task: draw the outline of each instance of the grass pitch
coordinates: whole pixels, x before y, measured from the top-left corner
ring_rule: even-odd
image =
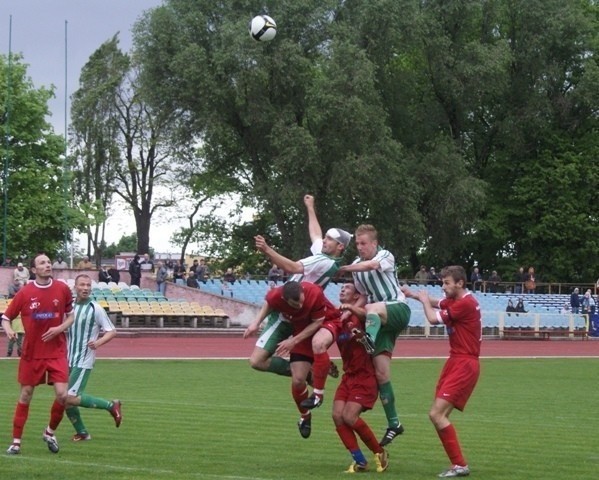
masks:
[[[301,439],[296,426],[298,415],[290,395],[289,379],[251,370],[245,361],[163,361],[99,360],[88,384],[88,393],[105,398],[120,398],[123,402],[123,423],[118,430],[106,411],[82,409],[82,415],[93,438],[90,442],[71,443],[73,430],[66,417],[56,433],[62,450],[56,455],[50,453],[40,435],[47,422],[54,391],[45,385],[36,389],[23,439],[21,456],[0,455],[0,479],[129,479],[292,480],[345,478],[343,472],[352,461],[336,435],[330,416],[332,395],[338,381],[329,379],[324,406],[314,411],[312,438]],[[599,420],[598,359],[482,359],[482,376],[465,413],[455,412],[451,415],[472,470],[471,478],[489,480],[532,480],[595,479],[599,468],[598,438]],[[390,468],[384,475],[404,480],[431,479],[450,465],[427,415],[436,381],[444,360],[394,360],[393,380],[399,413],[407,431],[390,446]],[[4,450],[11,441],[12,417],[17,396],[16,361],[0,361],[0,447]],[[384,412],[380,405],[363,416],[380,437],[385,427]],[[380,475],[373,470],[361,476]]]

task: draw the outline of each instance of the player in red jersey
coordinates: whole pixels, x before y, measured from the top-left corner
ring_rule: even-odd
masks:
[[[289,322],[292,328],[292,335],[279,343],[274,355],[281,357],[289,355],[291,367],[292,387],[292,395],[301,415],[298,427],[302,438],[309,438],[311,431],[311,414],[310,409],[300,405],[308,398],[307,379],[312,367],[314,356],[312,348],[312,337],[321,328],[326,328],[335,332],[339,323],[340,313],[325,296],[322,290],[318,285],[308,282],[290,281],[280,287],[274,288],[266,294],[265,301],[259,313],[252,323],[247,327],[244,333],[244,338],[254,335],[258,330],[261,324],[271,312],[279,312],[285,321]],[[313,383],[314,388],[324,389],[328,367],[328,356],[324,376],[314,377]]]
[[[2,326],[8,338],[14,338],[15,334],[11,327],[11,321],[20,314],[25,332],[22,354],[19,365],[18,380],[21,386],[20,393],[13,420],[13,442],[7,450],[7,454],[19,454],[23,430],[29,414],[29,406],[36,386],[45,383],[54,385],[55,399],[51,409],[50,421],[42,436],[51,452],[56,453],[60,450],[54,432],[63,417],[67,393],[69,374],[66,338],[64,332],[73,324],[73,300],[71,291],[66,284],[52,279],[52,263],[46,255],[40,254],[33,259],[32,268],[37,278],[23,287],[16,295],[2,316]]]
[[[463,410],[475,387],[480,373],[479,359],[482,336],[482,329],[480,307],[476,299],[466,288],[467,277],[464,268],[460,266],[448,266],[441,271],[442,287],[446,297],[441,300],[430,298],[424,289],[414,293],[407,288],[402,289],[407,297],[417,299],[422,303],[427,320],[432,324],[445,324],[450,344],[450,355],[442,371],[436,387],[436,396],[429,415],[452,465],[449,469],[440,474],[440,478],[468,476],[470,471],[462,452],[455,429],[449,420],[449,416],[454,409]]]
[[[347,471],[349,473],[358,473],[368,469],[368,463],[358,444],[356,433],[374,454],[377,472],[384,472],[388,466],[388,458],[387,453],[380,445],[374,433],[366,422],[359,415],[364,411],[372,409],[378,398],[378,386],[374,366],[371,355],[367,353],[362,344],[354,335],[353,331],[357,328],[364,330],[364,323],[366,316],[366,312],[362,305],[361,296],[353,283],[346,283],[342,286],[339,296],[341,303],[340,310],[348,312],[352,314],[342,322],[342,326],[337,336],[337,343],[343,363],[343,369],[344,373],[335,394],[333,408],[333,420],[339,437],[352,456],[353,462]]]

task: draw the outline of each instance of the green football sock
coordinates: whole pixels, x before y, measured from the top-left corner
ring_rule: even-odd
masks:
[[[400,423],[395,407],[395,399],[393,389],[391,382],[387,382],[387,383],[379,385],[379,394],[388,423],[389,428],[399,427]]]
[[[289,361],[283,358],[274,356],[270,358],[270,363],[267,370],[268,371],[279,375],[291,377],[291,372],[290,365]]]
[[[65,410],[66,414],[70,421],[74,427],[77,433],[87,433],[86,428],[81,418],[80,413],[78,408],[74,406],[75,407],[70,407]]]
[[[379,331],[381,327],[381,320],[378,314],[373,313],[369,313],[366,317],[365,326],[366,324],[366,331],[372,339],[374,341],[375,341]]]
[[[86,394],[82,394],[81,397],[80,406],[86,408],[93,408],[109,410],[112,406],[112,402],[101,398],[97,398]]]

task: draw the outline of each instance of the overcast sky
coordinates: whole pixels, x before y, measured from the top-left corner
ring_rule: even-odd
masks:
[[[49,104],[52,115],[50,120],[57,133],[64,134],[65,88],[65,77],[68,91],[67,98],[77,90],[80,71],[91,55],[100,45],[119,32],[121,50],[129,51],[131,47],[131,28],[143,11],[161,5],[163,0],[0,0],[0,47],[3,54],[7,55],[10,47],[13,53],[22,53],[35,87],[55,85],[55,98]],[[66,77],[65,74],[65,20],[66,24]],[[67,102],[67,113],[70,109],[70,101]],[[9,33],[12,16],[12,34]]]
[[[66,20],[66,71],[67,99],[77,90],[80,71],[91,55],[100,45],[118,32],[122,51],[129,51],[132,45],[131,28],[143,11],[161,5],[163,0],[0,0],[0,51],[6,56],[10,50],[14,53],[22,53],[35,88],[54,85],[56,98],[48,102],[52,115],[49,120],[57,133],[64,134],[65,110],[65,24]],[[109,221],[106,236],[107,243],[117,242],[123,234],[131,234],[136,232],[131,214],[116,212]],[[159,252],[176,252],[177,249],[169,245],[170,230],[167,219],[154,218],[150,241],[153,248]],[[70,99],[67,104],[67,116],[70,109]]]

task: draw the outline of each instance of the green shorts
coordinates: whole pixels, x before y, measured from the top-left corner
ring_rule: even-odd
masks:
[[[282,316],[277,312],[273,312],[268,315],[266,323],[259,338],[256,343],[256,346],[266,350],[272,356],[275,352],[279,343],[291,336],[293,332],[292,325],[288,322],[283,320]]]
[[[375,348],[375,356],[383,352],[387,352],[392,353],[394,349],[396,340],[400,333],[408,326],[411,313],[410,307],[406,303],[400,302],[386,302],[387,316],[387,321],[381,328],[376,337]]]
[[[68,391],[68,395],[75,396],[80,396],[85,390],[89,377],[91,373],[91,369],[87,369],[78,367],[71,367],[69,373]]]

